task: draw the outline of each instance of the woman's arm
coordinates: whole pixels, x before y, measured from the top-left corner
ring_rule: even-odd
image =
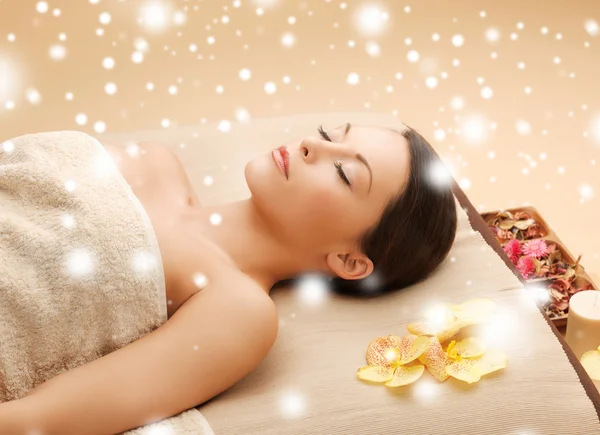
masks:
[[[0,435],[20,435],[26,433],[26,427],[25,423],[27,420],[26,407],[24,406],[22,401],[9,401],[11,402],[0,403]]]
[[[27,430],[36,429],[45,435],[111,435],[161,420],[198,405],[226,390],[250,372],[266,355],[276,338],[278,321],[276,309],[270,298],[260,289],[251,288],[245,283],[234,288],[221,289],[208,287],[188,300],[167,323],[134,343],[89,363],[51,379],[34,390],[20,401],[27,414]]]

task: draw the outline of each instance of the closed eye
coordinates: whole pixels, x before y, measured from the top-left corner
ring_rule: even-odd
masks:
[[[351,184],[344,171],[342,168],[342,164],[341,163],[336,161],[334,164],[337,170],[337,172],[339,176],[344,183],[350,187],[351,187]],[[325,140],[332,142],[331,138],[329,136],[324,130],[322,126],[318,126],[318,131],[321,137]]]
[[[342,164],[339,162],[335,162],[334,165],[337,169],[337,171],[339,175],[343,182],[349,186],[351,186],[351,184],[348,178],[346,177],[345,173],[342,168]]]
[[[358,153],[354,157],[365,166],[369,172],[370,180],[369,186],[367,194],[370,193],[373,181],[373,174],[370,166],[365,157],[362,154]],[[325,140],[332,142],[331,138],[329,136],[323,129],[321,125],[318,127],[318,131],[321,137]],[[338,172],[344,181],[350,186],[350,184],[342,169],[341,168],[342,164],[336,164],[336,168],[338,169]],[[350,123],[347,123],[344,138],[345,138],[349,131],[351,127]]]

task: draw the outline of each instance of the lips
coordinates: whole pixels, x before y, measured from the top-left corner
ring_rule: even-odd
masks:
[[[286,179],[288,178],[289,168],[289,154],[285,146],[281,146],[272,152],[273,159],[281,172],[285,175]]]

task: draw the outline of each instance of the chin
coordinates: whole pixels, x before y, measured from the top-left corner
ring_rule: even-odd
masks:
[[[280,222],[285,222],[288,208],[285,203],[286,197],[284,188],[286,180],[278,170],[272,161],[270,154],[265,157],[259,157],[250,161],[245,165],[244,172],[245,180],[251,195],[251,199],[254,205],[261,214],[269,220],[271,225],[278,227]]]
[[[244,172],[245,181],[254,199],[261,203],[268,203],[270,198],[276,198],[280,190],[285,179],[278,179],[277,176],[282,176],[276,170],[270,155],[265,156],[261,156],[250,161],[245,165]]]

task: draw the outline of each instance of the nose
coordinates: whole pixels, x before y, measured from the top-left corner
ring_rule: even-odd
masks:
[[[310,136],[303,139],[300,144],[300,151],[302,157],[306,163],[312,163],[326,154],[336,154],[341,153],[341,147],[337,144],[325,140],[319,137]]]
[[[322,145],[320,144],[321,140],[318,138],[310,136],[303,139],[300,144],[300,151],[303,158],[306,163],[310,163],[314,162],[317,157],[317,153],[318,153],[317,149]]]

